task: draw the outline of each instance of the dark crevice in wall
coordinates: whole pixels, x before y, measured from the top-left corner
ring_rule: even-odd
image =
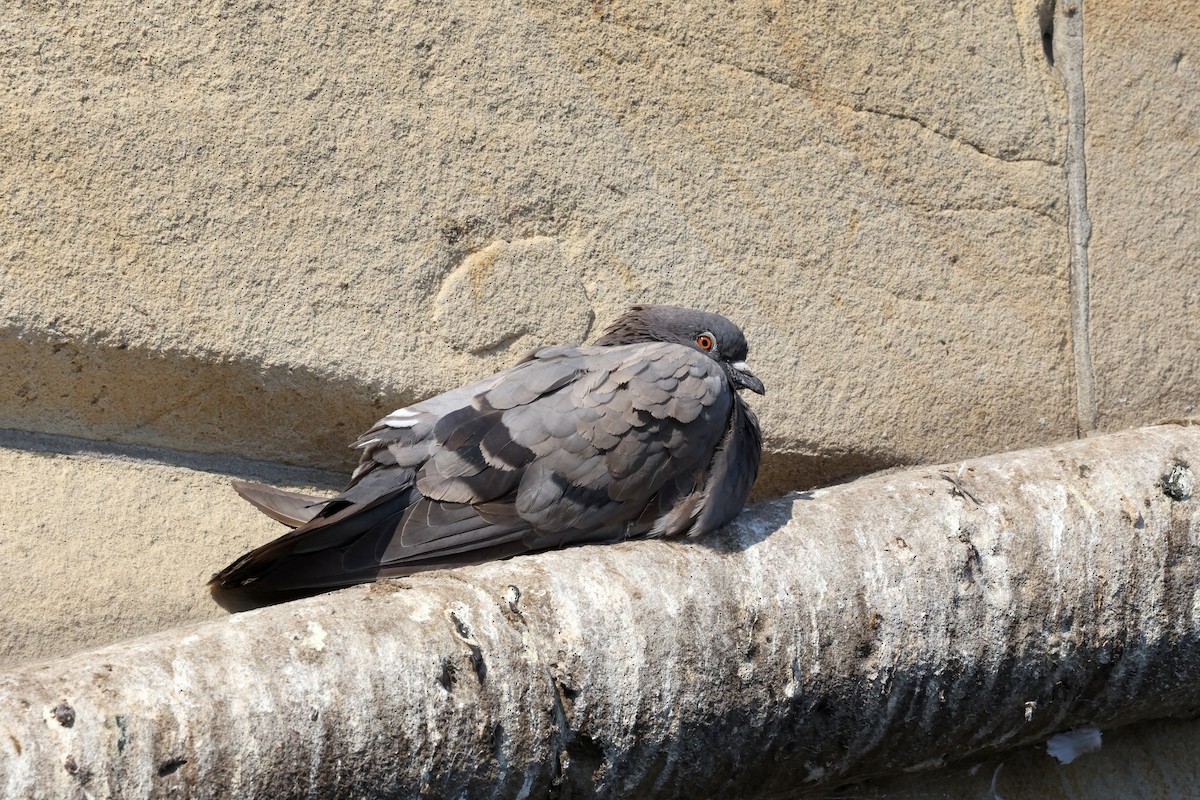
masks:
[[[1044,54],[1051,68],[1055,65],[1054,46],[1054,15],[1056,3],[1052,0],[1042,0],[1037,9],[1038,22]]]

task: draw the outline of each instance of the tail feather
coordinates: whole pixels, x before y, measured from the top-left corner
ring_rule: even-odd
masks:
[[[287,491],[263,484],[234,480],[230,483],[237,493],[261,511],[276,520],[294,528],[303,525],[313,519],[328,501],[328,498]]]

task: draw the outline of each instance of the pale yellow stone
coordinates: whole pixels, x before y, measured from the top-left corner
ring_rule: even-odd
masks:
[[[666,15],[655,4],[393,4],[377,6],[157,9],[98,3],[68,10],[21,8],[6,16],[0,124],[4,169],[0,171],[0,383],[0,425],[348,470],[348,442],[385,412],[508,366],[531,346],[588,339],[633,302],[670,302],[722,311],[745,327],[768,396],[756,399],[770,454],[762,491],[774,492],[880,466],[977,454],[1063,438],[1075,430],[1067,306],[1062,91],[1042,49],[1035,7],[992,1],[953,7],[927,0],[898,7],[780,7],[767,3],[686,5]]]
[[[579,342],[585,337],[593,322],[591,308],[581,278],[582,264],[572,262],[562,251],[557,241],[547,236],[530,239],[494,243],[470,255],[446,277],[434,303],[434,318],[442,332],[442,339],[456,349],[478,354],[497,349],[512,350],[522,341],[529,347],[537,347],[547,342]],[[552,301],[558,313],[543,313],[548,301]]]
[[[1087,80],[1087,158],[1089,209],[1093,227],[1089,258],[1091,273],[1091,338],[1096,377],[1098,425],[1110,430],[1193,414],[1200,408],[1200,66],[1200,12],[1194,4],[1156,0],[1144,3],[1116,2],[1088,3],[1085,20],[1085,73]]]
[[[92,445],[82,440],[0,433],[0,483],[8,500],[0,524],[0,669],[27,661],[53,657],[190,622],[223,616],[226,612],[214,602],[205,584],[210,576],[245,551],[287,531],[285,527],[257,512],[232,491],[229,475],[301,485],[318,481],[328,487],[328,476],[313,471],[291,470],[235,459],[217,459],[150,449]]]

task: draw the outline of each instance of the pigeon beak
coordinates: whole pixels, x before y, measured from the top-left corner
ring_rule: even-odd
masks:
[[[750,370],[745,361],[739,361],[731,364],[731,368],[730,377],[736,389],[746,388],[760,395],[765,395],[765,388],[763,384]]]

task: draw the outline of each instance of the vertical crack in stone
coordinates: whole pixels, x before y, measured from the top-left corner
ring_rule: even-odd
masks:
[[[1068,106],[1066,168],[1069,217],[1071,325],[1077,412],[1077,435],[1089,435],[1096,428],[1096,393],[1089,334],[1089,284],[1088,251],[1091,229],[1087,206],[1086,159],[1085,148],[1085,93],[1083,67],[1084,38],[1083,0],[1058,0],[1053,9],[1052,46],[1053,62],[1062,75]]]

